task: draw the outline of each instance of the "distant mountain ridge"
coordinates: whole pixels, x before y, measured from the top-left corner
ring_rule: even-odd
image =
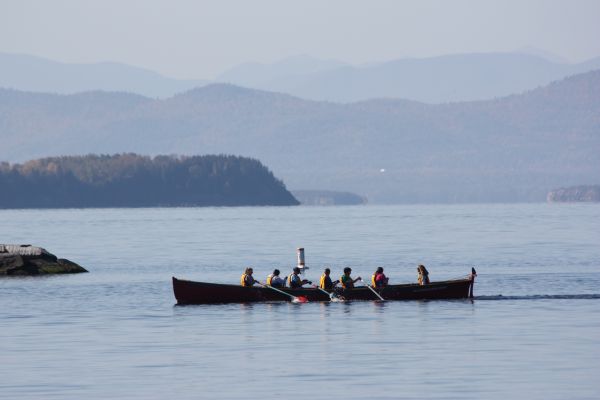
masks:
[[[227,82],[246,87],[255,88],[266,88],[271,82],[284,81],[293,77],[297,78],[306,75],[331,70],[342,67],[349,66],[349,64],[335,60],[323,60],[305,55],[298,55],[300,56],[288,57],[276,62],[270,64],[260,63],[246,63],[235,66],[218,75],[214,81],[217,82]]]
[[[524,92],[568,76],[593,70],[600,69],[600,57],[577,64],[566,64],[553,62],[539,56],[520,53],[476,53],[449,55],[426,58],[407,58],[359,67],[347,65],[303,75],[280,77],[254,85],[247,79],[229,79],[228,82],[254,88],[291,94],[300,98],[323,101],[342,102],[346,103],[378,98],[400,98],[434,104],[439,103],[484,100]]]
[[[551,188],[600,181],[600,70],[574,76],[526,93],[492,100],[434,105],[402,100],[373,100],[350,104],[309,101],[283,94],[246,89],[230,85],[209,85],[163,100],[152,99],[120,93],[89,93],[67,96],[0,90],[0,160],[17,161],[51,155],[128,152],[147,154],[238,154],[259,159],[267,165],[292,188],[312,188],[318,190],[350,191],[367,196],[369,203],[543,201]]]
[[[0,53],[0,87],[26,91],[66,94],[97,90],[130,92],[150,97],[166,98],[211,83],[229,83],[250,88],[285,93],[306,99],[347,103],[378,98],[400,98],[432,104],[490,99],[524,92],[568,76],[600,68],[600,57],[576,64],[565,63],[539,50],[524,49],[516,52],[456,54],[424,58],[405,58],[357,66],[335,60],[325,60],[307,56],[289,57],[273,63],[246,63],[235,66],[220,74],[213,80],[181,80],[168,78],[149,70],[117,63],[73,64],[57,62],[34,56]]]
[[[27,91],[69,94],[96,90],[129,92],[151,97],[166,97],[206,84],[207,80],[180,80],[165,77],[153,71],[120,63],[107,62],[86,64],[63,63],[29,55],[5,53],[0,53],[0,87]]]

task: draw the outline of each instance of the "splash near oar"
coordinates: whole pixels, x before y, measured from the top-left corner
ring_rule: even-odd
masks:
[[[337,302],[344,301],[344,299],[339,297],[332,291],[333,292],[328,292],[320,287],[316,285],[312,285],[314,288],[322,292],[328,296],[329,296],[331,302]]]

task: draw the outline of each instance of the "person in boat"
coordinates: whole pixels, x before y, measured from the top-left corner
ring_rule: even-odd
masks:
[[[330,274],[331,273],[330,268],[325,268],[324,272],[320,279],[320,282],[319,287],[326,290],[331,291],[337,283],[339,283],[340,282],[336,280],[334,283],[331,279]]]
[[[343,289],[350,289],[354,288],[354,284],[358,281],[362,279],[361,277],[355,278],[357,279],[352,279],[350,274],[352,270],[349,266],[343,269],[344,273],[341,277],[339,281],[340,282]]]
[[[372,275],[371,280],[371,286],[375,288],[382,288],[386,286],[387,286],[388,282],[389,279],[385,276],[384,271],[382,267],[378,267],[374,274]]]
[[[299,276],[301,271],[299,267],[295,267],[292,272],[288,277],[287,283],[289,288],[300,288],[305,284],[313,284],[309,280],[303,279]]]
[[[418,277],[418,281],[419,285],[423,285],[431,283],[430,282],[429,278],[429,274],[428,272],[424,265],[418,265],[417,269]]]
[[[253,275],[253,270],[251,267],[247,268],[246,268],[240,279],[240,282],[241,286],[250,287],[254,285],[257,281],[253,278],[252,273]]]
[[[284,287],[285,285],[285,281],[284,279],[280,277],[280,271],[277,269],[275,269],[272,274],[267,275],[266,284],[273,287]]]

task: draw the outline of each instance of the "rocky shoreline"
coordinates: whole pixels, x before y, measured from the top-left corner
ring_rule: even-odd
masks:
[[[28,245],[16,245],[0,244],[0,276],[29,276],[89,272],[84,268],[69,260],[60,258],[40,247]]]
[[[318,206],[347,205],[360,205],[368,203],[367,198],[351,192],[345,192],[321,190],[293,190],[292,193],[297,200],[303,205]]]
[[[555,189],[548,193],[547,198],[547,202],[600,202],[600,185],[581,185],[571,187]]]

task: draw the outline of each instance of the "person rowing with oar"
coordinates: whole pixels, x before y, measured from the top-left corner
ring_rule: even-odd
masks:
[[[334,291],[334,287],[340,282],[338,280],[334,281],[331,280],[330,273],[331,273],[330,268],[325,268],[323,275],[321,276],[319,286],[313,286],[318,290],[329,296],[331,301],[343,301],[343,297],[338,296]]]
[[[350,274],[352,270],[348,267],[344,268],[344,275],[340,278],[340,282],[343,288],[346,289],[352,289],[354,288],[354,284],[358,281],[362,281],[361,277],[354,279],[351,278]],[[369,290],[375,294],[380,300],[384,301],[384,298],[374,289],[369,285],[365,283],[365,286],[369,288]]]
[[[252,275],[253,274],[253,270],[251,267],[247,267],[249,268],[246,268],[244,273],[241,275],[240,282],[241,286],[247,287],[251,287],[252,286],[256,283],[258,283],[254,278]]]
[[[272,290],[290,298],[294,303],[305,303],[309,300],[304,296],[294,296],[268,284],[266,285],[254,279],[252,275],[253,273],[253,269],[249,267],[245,271],[242,275],[240,280],[241,286],[246,287],[251,287],[255,284],[257,284],[264,288]]]
[[[386,286],[387,286],[388,282],[389,279],[385,276],[384,271],[382,267],[377,267],[376,272],[372,275],[371,280],[371,285],[372,287],[380,289]]]
[[[304,279],[303,279],[299,276],[301,271],[299,267],[295,267],[292,272],[288,277],[287,283],[288,287],[293,289],[300,288],[305,284],[312,284],[312,282],[308,280]]]
[[[357,279],[352,279],[350,275],[352,271],[353,270],[349,267],[345,267],[343,271],[345,273],[341,276],[339,281],[343,289],[353,289],[356,282],[363,279],[361,277],[355,278]]]
[[[330,268],[325,268],[323,275],[320,277],[320,281],[319,288],[323,289],[327,291],[332,291],[334,287],[339,281],[336,280],[334,283],[331,279],[330,274],[331,273]]]
[[[285,281],[284,279],[280,277],[280,271],[277,269],[275,269],[272,274],[267,275],[266,284],[273,287],[285,287]]]
[[[295,296],[282,290],[277,288],[275,282],[274,278],[279,278],[279,270],[276,269],[272,274],[267,277],[267,284],[265,285],[257,281],[254,281],[266,289],[269,289],[288,297],[292,299],[292,303],[307,303],[309,299],[305,296]],[[304,281],[300,280],[300,286],[296,286],[301,288],[304,283],[313,283],[305,280]],[[300,268],[294,268],[294,274],[297,269],[300,274]],[[284,287],[286,285],[281,285],[280,287]],[[291,288],[295,286],[290,285]]]

